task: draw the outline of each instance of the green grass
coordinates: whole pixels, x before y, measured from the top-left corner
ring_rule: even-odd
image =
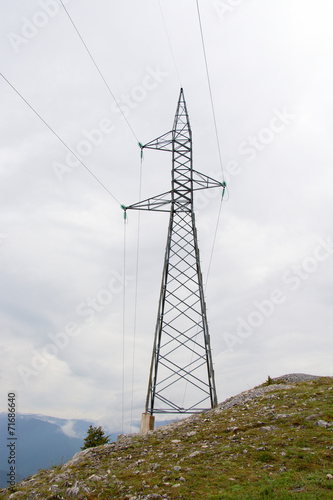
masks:
[[[66,469],[60,466],[39,473],[36,477],[38,484],[17,484],[17,491],[24,492],[19,498],[25,500],[34,491],[39,493],[41,499],[55,500],[62,497],[66,498],[66,489],[77,481],[90,488],[90,493],[81,491],[76,498],[80,500],[111,499],[128,499],[132,496],[143,497],[153,492],[171,499],[248,500],[333,499],[333,480],[327,479],[327,474],[333,474],[333,427],[322,428],[315,423],[320,419],[331,423],[333,419],[333,378],[322,378],[315,381],[295,384],[288,390],[282,385],[261,397],[248,403],[225,410],[206,413],[166,432],[160,429],[151,434],[117,442],[113,448],[101,447],[93,449],[93,454],[74,466],[67,469],[68,476],[55,483],[54,479]],[[50,492],[50,484],[59,484],[59,496]],[[106,477],[97,482],[87,479],[93,474]],[[2,498],[9,498],[9,492],[2,492]],[[186,436],[189,431],[195,431],[194,435]],[[190,456],[195,450],[201,453]],[[312,415],[317,415],[312,419],[306,419]]]

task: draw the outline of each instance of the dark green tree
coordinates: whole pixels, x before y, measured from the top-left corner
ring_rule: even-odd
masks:
[[[84,440],[84,446],[80,448],[83,450],[92,447],[100,446],[101,445],[108,444],[109,442],[109,436],[106,436],[104,430],[100,427],[102,426],[96,427],[92,427],[94,426],[90,425],[86,437]]]

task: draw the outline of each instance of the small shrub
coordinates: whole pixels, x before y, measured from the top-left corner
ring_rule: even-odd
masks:
[[[100,426],[98,427],[94,427],[90,424],[87,434],[86,438],[84,440],[84,446],[80,448],[83,450],[92,447],[100,446],[101,445],[108,444],[109,442],[109,436],[105,436],[105,432],[104,431]]]

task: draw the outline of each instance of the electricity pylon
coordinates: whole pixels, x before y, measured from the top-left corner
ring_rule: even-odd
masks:
[[[192,164],[192,135],[183,90],[181,89],[173,126],[171,131],[144,145],[140,144],[141,149],[154,149],[172,152],[172,186],[170,191],[131,205],[122,207],[125,211],[129,209],[170,212],[169,225],[155,333],[144,416],[150,417],[155,413],[192,413],[201,412],[217,406],[217,399],[206,311],[193,204],[193,193],[197,190],[219,187],[223,189],[223,196],[226,185],[194,170]],[[153,428],[153,419],[146,429]]]

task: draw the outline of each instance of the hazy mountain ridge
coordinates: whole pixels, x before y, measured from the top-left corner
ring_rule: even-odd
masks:
[[[229,500],[287,499],[300,498],[308,500],[333,498],[333,377],[315,377],[295,374],[283,377],[228,399],[213,410],[157,429],[145,435],[120,435],[117,442],[79,452],[65,465],[43,471],[18,485],[15,494],[2,490],[2,497],[14,499],[79,499],[116,498],[126,500],[189,498],[220,500]]]
[[[16,468],[17,478],[21,480],[26,477],[37,472],[42,468],[46,468],[63,463],[70,459],[74,454],[78,452],[83,444],[83,440],[86,435],[88,427],[92,422],[81,420],[69,420],[37,414],[24,414],[18,413],[16,416],[16,433],[17,437],[16,456]],[[5,487],[7,483],[8,462],[8,451],[6,446],[0,446],[0,487]],[[8,435],[7,428],[8,417],[6,411],[0,414],[0,435],[5,438]]]

